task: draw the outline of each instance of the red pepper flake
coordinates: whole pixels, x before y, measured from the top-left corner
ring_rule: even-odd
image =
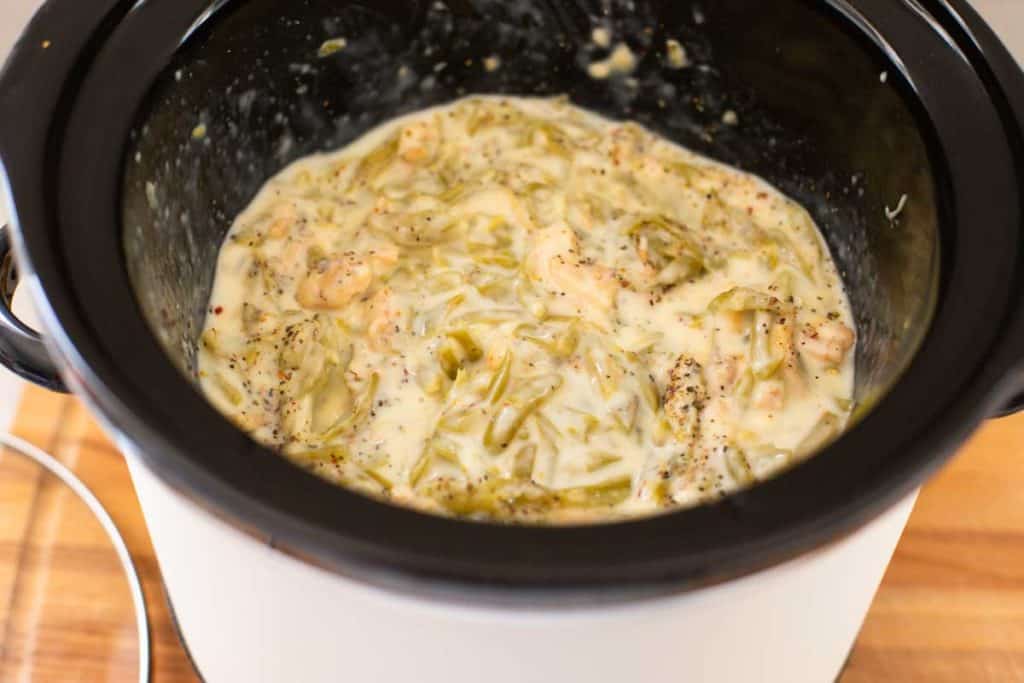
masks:
[[[220,315],[222,314],[224,310],[222,306],[217,306],[214,310],[215,315]]]

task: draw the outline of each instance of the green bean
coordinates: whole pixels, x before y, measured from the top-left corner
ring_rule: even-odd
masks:
[[[572,153],[563,141],[563,132],[554,125],[548,122],[530,118],[526,123],[526,128],[521,135],[519,144],[524,147],[533,146],[535,142],[535,136],[539,133],[544,136],[545,140],[544,148],[559,157],[568,159],[572,157]]]
[[[740,449],[734,445],[722,447],[724,460],[728,471],[738,485],[746,487],[754,483],[755,479],[745,453]]]
[[[348,449],[341,446],[329,446],[311,450],[303,451],[290,455],[291,458],[301,463],[309,463],[309,464],[330,462],[336,464],[348,460],[350,456]]]
[[[786,310],[782,302],[777,297],[759,292],[750,288],[736,287],[716,297],[709,305],[709,310],[716,313],[725,312],[748,312],[761,311],[775,313],[782,313]]]
[[[668,287],[689,279],[707,269],[699,247],[694,243],[685,227],[662,216],[653,216],[644,218],[632,224],[626,231],[636,242],[637,248],[645,262],[657,271],[656,284]]]
[[[632,478],[628,475],[624,475],[595,484],[556,491],[557,496],[562,503],[576,507],[613,507],[620,504],[630,497],[632,490]]]
[[[639,412],[639,406],[641,400],[639,396],[634,396],[625,406],[615,411],[613,416],[617,426],[623,433],[628,434],[633,431],[636,426]]]
[[[312,392],[312,405],[311,409],[312,421],[311,426],[314,433],[323,433],[338,421],[340,417],[352,409],[352,395],[345,378],[348,361],[343,368],[336,363],[329,363],[325,371],[321,373],[322,380]]]
[[[570,434],[577,437],[585,443],[589,443],[591,437],[601,425],[601,420],[591,413],[574,409],[570,409],[571,412],[575,413],[581,417],[583,422],[583,427],[581,431],[571,427],[569,429]]]
[[[467,434],[478,431],[485,416],[480,410],[468,409],[464,409],[458,411],[444,414],[438,423],[437,432],[447,432],[455,434]]]
[[[437,294],[455,289],[465,284],[465,277],[460,273],[456,271],[441,271],[443,272],[432,273],[430,278],[427,282],[427,289],[429,293]]]
[[[514,478],[531,482],[535,465],[538,447],[534,444],[527,444],[518,451],[513,458],[513,468],[512,470]]]
[[[374,469],[364,467],[360,469],[361,474],[376,484],[385,492],[391,491],[394,487],[395,483]]]
[[[771,378],[777,373],[785,359],[776,345],[771,344],[771,331],[776,319],[775,314],[758,309],[754,314],[751,338],[752,347],[751,352],[752,369],[755,377],[762,380]]]
[[[506,351],[501,364],[489,383],[486,394],[486,401],[492,405],[496,404],[504,395],[508,387],[510,378],[513,359],[511,351]]]
[[[474,261],[483,265],[493,266],[508,270],[517,270],[520,266],[520,261],[514,255],[491,252],[490,254],[475,256]]]
[[[496,280],[476,286],[476,288],[480,295],[495,302],[505,303],[510,301],[514,295],[513,285],[506,279],[502,280]]]
[[[580,338],[579,325],[574,321],[559,330],[550,332],[545,336],[533,334],[525,334],[519,335],[524,340],[537,345],[546,350],[556,358],[561,359],[568,358],[574,354],[579,346]],[[520,330],[534,331],[536,327],[523,325]]]
[[[539,411],[533,415],[541,438],[551,451],[557,452],[559,443],[562,438],[562,433],[554,423],[543,412]]]
[[[764,480],[770,478],[789,465],[793,459],[793,451],[782,449],[769,445],[761,445],[759,446],[750,446],[745,448],[746,457],[754,476],[760,480]]]
[[[200,346],[208,352],[216,356],[224,356],[225,354],[220,345],[216,328],[209,328],[200,335]]]
[[[342,435],[354,432],[359,429],[370,415],[379,385],[379,377],[378,373],[373,373],[368,381],[366,386],[356,402],[350,414],[344,417],[320,436],[323,441],[330,441]]]
[[[227,380],[224,376],[219,373],[214,373],[212,377],[217,388],[232,405],[237,407],[241,405],[244,399],[243,394]]]
[[[483,440],[485,447],[493,453],[500,452],[508,446],[527,418],[548,400],[561,386],[563,381],[561,377],[549,376],[535,379],[518,388],[515,395],[500,408],[488,424]]]
[[[611,354],[594,349],[586,357],[586,367],[589,373],[595,381],[605,399],[609,399],[620,387],[624,373],[622,366]]]
[[[652,375],[647,375],[638,378],[638,383],[640,390],[640,394],[648,408],[653,413],[658,413],[661,407],[661,397],[656,383]]]
[[[750,368],[745,368],[741,373],[732,390],[735,395],[746,399],[750,396],[757,381],[754,374]]]
[[[445,191],[438,195],[438,199],[445,204],[452,204],[462,197],[466,190],[465,184],[460,183],[456,183],[449,186]]]
[[[458,455],[458,449],[454,442],[435,434],[427,441],[421,454],[410,470],[409,482],[412,487],[418,487],[434,463],[438,460],[453,465],[465,474],[466,469]]]
[[[586,470],[589,473],[594,473],[622,461],[623,457],[606,452],[598,451],[589,454]]]
[[[467,329],[463,328],[447,332],[445,339],[438,348],[437,354],[439,363],[446,376],[453,380],[457,377],[458,370],[464,367],[466,363],[476,362],[483,357],[483,351]]]
[[[706,175],[705,171],[698,166],[684,162],[670,162],[665,164],[666,167],[670,172],[683,178],[691,185],[695,184],[702,180]]]
[[[354,174],[352,184],[349,188],[351,192],[359,182],[366,182],[373,183],[394,161],[398,153],[399,140],[397,135],[393,135],[363,158]]]
[[[452,318],[449,322],[450,326],[483,324],[486,325],[497,325],[518,320],[523,314],[517,309],[488,309],[468,312]]]
[[[307,251],[306,259],[307,269],[311,271],[317,270],[327,257],[327,255],[323,248],[318,245],[312,245]]]
[[[433,367],[427,366],[423,366],[417,373],[416,378],[419,385],[426,394],[433,396],[440,396],[447,390],[450,385],[450,380],[444,372]]]

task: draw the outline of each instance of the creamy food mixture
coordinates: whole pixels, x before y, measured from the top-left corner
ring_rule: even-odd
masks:
[[[499,520],[559,523],[606,520],[706,502],[770,477],[817,450],[842,429],[851,410],[854,335],[850,308],[830,255],[808,213],[759,179],[691,153],[632,123],[610,122],[559,99],[471,98],[387,123],[337,153],[301,160],[271,180],[233,226],[222,249],[198,361],[202,386],[216,406],[257,439],[323,477],[369,494],[437,513]]]

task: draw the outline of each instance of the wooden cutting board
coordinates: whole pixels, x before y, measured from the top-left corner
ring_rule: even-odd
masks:
[[[989,423],[964,450],[960,457],[924,490],[841,680],[845,683],[885,681],[943,683],[1024,681],[1024,416]],[[131,608],[118,567],[100,528],[85,517],[63,488],[11,454],[0,454],[0,681],[42,683],[78,681],[133,681],[137,674]],[[124,462],[77,400],[28,389],[17,418],[15,432],[61,458],[98,494],[120,527],[141,571],[151,612],[155,683],[194,683],[199,680],[177,638],[167,606],[158,567]]]

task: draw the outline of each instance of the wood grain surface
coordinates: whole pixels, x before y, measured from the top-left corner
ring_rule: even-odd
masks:
[[[954,462],[924,490],[841,680],[845,683],[896,682],[959,683],[1024,681],[1024,416],[989,423]],[[135,680],[137,654],[131,606],[119,566],[102,532],[66,490],[34,467],[6,452],[0,455],[0,682],[9,683],[121,682]],[[95,490],[122,530],[142,575],[151,613],[155,683],[194,683],[198,680],[176,636],[166,604],[158,568],[124,462],[76,400],[28,389],[14,431],[57,456]]]

